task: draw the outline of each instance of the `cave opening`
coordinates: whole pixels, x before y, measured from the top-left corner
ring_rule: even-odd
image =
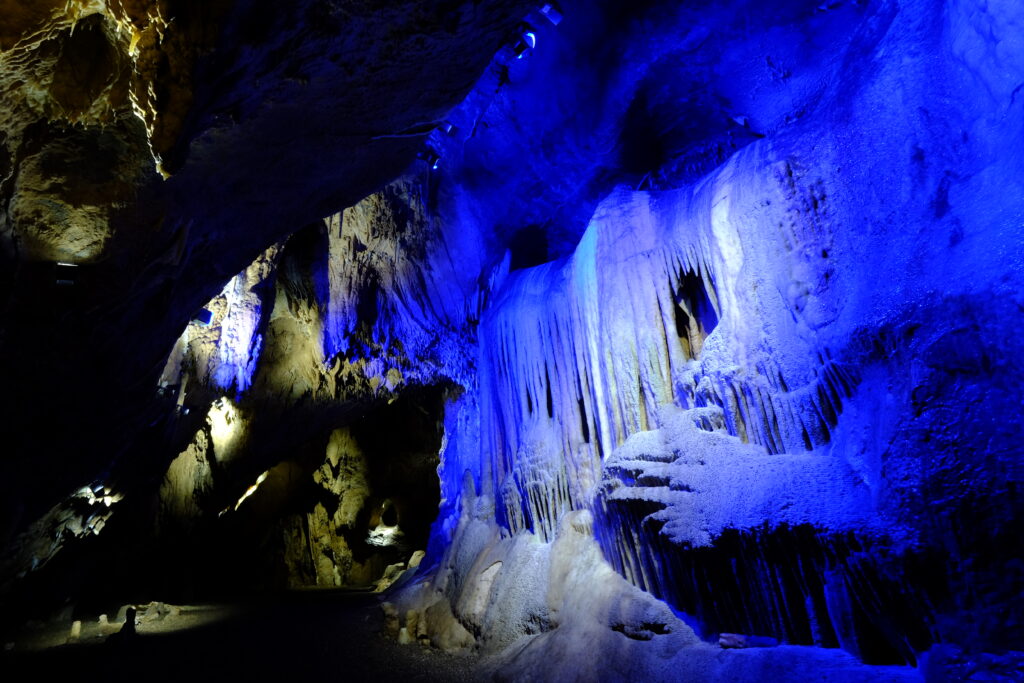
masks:
[[[192,444],[171,464],[160,486],[125,502],[120,514],[97,528],[95,539],[68,539],[62,552],[32,575],[17,598],[9,601],[5,629],[20,620],[50,614],[94,624],[100,614],[123,620],[124,605],[149,605],[147,619],[158,619],[173,628],[163,605],[218,604],[257,605],[282,593],[314,589],[379,590],[394,582],[423,556],[439,507],[438,454],[441,442],[446,387],[411,388],[392,401],[365,406],[331,429],[324,429],[322,416],[311,416],[319,436],[293,434],[284,440],[257,429],[238,443],[237,466],[217,462],[218,454],[195,448],[210,436],[225,442],[233,429],[254,429],[254,415],[272,422],[273,406],[229,405],[226,400],[215,401],[210,413],[232,412],[220,425],[201,428]],[[97,516],[86,499],[72,509],[86,520]],[[41,642],[56,635],[42,628],[34,639]],[[311,424],[308,418],[292,425]],[[258,477],[253,468],[266,468]]]
[[[705,280],[698,274],[692,271],[685,271],[679,279],[679,283],[674,292],[673,301],[673,310],[676,334],[688,358],[694,359],[699,356],[705,340],[718,325],[718,312],[707,290]]]
[[[548,238],[548,233],[542,225],[529,225],[518,229],[514,232],[509,241],[508,246],[511,255],[510,270],[520,270],[543,264],[550,260]]]

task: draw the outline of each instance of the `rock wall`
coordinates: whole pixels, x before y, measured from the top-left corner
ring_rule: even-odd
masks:
[[[936,642],[1000,650],[1019,644],[1019,599],[1007,592],[1020,560],[1011,540],[1021,527],[1019,421],[1010,389],[1024,379],[1013,329],[1022,316],[1020,194],[1000,191],[1001,177],[1015,187],[1021,161],[1005,151],[1022,140],[1020,102],[987,67],[990,58],[1021,77],[1017,50],[997,54],[975,42],[978,24],[1009,32],[1021,17],[968,4],[880,3],[865,11],[842,55],[843,70],[798,118],[747,146],[691,185],[648,191],[620,187],[601,203],[574,252],[567,258],[509,274],[481,320],[478,384],[448,425],[478,422],[480,447],[449,433],[442,461],[443,491],[457,486],[475,511],[450,506],[436,533],[452,540],[433,578],[398,599],[403,606],[445,616],[424,636],[445,647],[464,647],[470,642],[453,621],[483,648],[509,623],[517,623],[518,661],[536,668],[549,618],[545,609],[517,620],[515,590],[495,588],[495,574],[551,591],[563,575],[516,566],[516,560],[563,542],[565,522],[589,510],[604,559],[622,576],[686,614],[699,637],[735,632],[773,636],[788,643],[841,647],[867,663],[915,664]],[[592,642],[618,643],[606,630]]]
[[[112,463],[133,462],[135,481],[149,480],[167,464],[159,443],[168,425],[156,425],[169,406],[151,390],[171,347],[194,314],[258,256],[300,228],[342,210],[382,188],[410,165],[439,121],[465,96],[529,7],[520,1],[468,4],[444,12],[426,2],[347,4],[343,9],[319,0],[283,5],[263,2],[119,1],[6,3],[0,39],[0,302],[5,320],[0,338],[0,367],[14,389],[3,398],[3,440],[11,455],[3,461],[0,538],[6,547],[52,506],[86,482],[107,475]],[[244,383],[235,356],[222,359],[221,383]],[[160,452],[144,465],[137,453]]]
[[[188,599],[247,590],[316,585],[328,587],[374,585],[391,565],[404,566],[414,552],[425,547],[438,503],[437,474],[442,395],[471,372],[473,331],[467,313],[478,305],[457,295],[461,288],[475,286],[475,274],[459,270],[425,204],[429,174],[406,176],[349,209],[311,225],[269,249],[233,278],[203,307],[210,320],[191,320],[169,354],[157,387],[167,415],[158,425],[165,465],[158,475],[128,482],[124,469],[111,469],[102,485],[134,486],[129,503],[98,549],[90,534],[53,538],[44,525],[22,536],[7,573],[24,577],[35,568],[51,566],[38,580],[40,587],[65,584],[76,563],[98,552],[135,558],[110,576],[129,573],[119,581],[84,572],[68,591],[98,597],[116,591]],[[77,516],[79,504],[74,496],[56,505],[46,518]]]
[[[440,406],[436,389],[467,373],[465,303],[449,294],[467,276],[455,272],[449,259],[435,266],[440,236],[431,227],[421,191],[426,176],[403,178],[344,212],[305,229],[261,256],[207,304],[210,323],[191,322],[170,356],[161,381],[164,391],[179,397],[179,412],[207,411],[207,418],[190,445],[172,463],[160,492],[162,525],[199,524],[214,543],[226,543],[245,556],[244,543],[258,545],[266,580],[294,586],[367,586],[380,579],[388,565],[404,562],[424,541],[437,504],[435,478]],[[271,530],[265,539],[227,540],[256,518],[265,519]],[[395,420],[404,426],[390,441],[384,434]],[[280,426],[285,422],[302,430],[298,440]]]
[[[71,4],[18,9],[0,35],[8,107],[0,119],[0,221],[6,313],[0,357],[15,390],[6,399],[12,457],[4,461],[5,577],[55,582],[69,593],[108,590],[143,565],[160,599],[253,588],[365,584],[393,580],[413,552],[429,544],[419,575],[403,574],[387,620],[396,638],[486,654],[496,673],[513,677],[802,680],[823,672],[846,681],[912,679],[912,668],[866,668],[862,663],[942,668],[943,644],[998,652],[1020,646],[1020,419],[1022,284],[1022,54],[1017,7],[969,0],[769,5],[741,0],[721,7],[566,3],[567,27],[536,29],[555,48],[486,62],[529,8],[515,1],[450,5],[353,3]],[[780,648],[724,654],[706,642],[723,633],[728,644],[778,639]],[[427,143],[442,157],[439,172],[422,162],[388,185]],[[58,259],[72,261],[74,286],[55,285]],[[70,63],[90,65],[77,88],[68,88]],[[31,400],[36,386],[63,388],[51,402]],[[212,320],[182,327],[204,303]],[[90,573],[76,560],[100,556]]]

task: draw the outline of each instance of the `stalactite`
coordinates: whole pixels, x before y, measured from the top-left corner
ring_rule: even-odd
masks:
[[[862,601],[891,589],[881,566],[865,567],[863,575],[855,574],[850,538],[839,529],[866,524],[865,490],[847,486],[848,466],[828,450],[845,403],[854,396],[861,377],[846,358],[858,350],[817,349],[786,331],[751,329],[748,320],[759,299],[738,295],[735,286],[743,236],[729,234],[711,220],[713,183],[697,189],[657,194],[614,194],[598,212],[572,258],[510,274],[480,323],[484,448],[498,500],[498,517],[512,534],[529,529],[543,540],[553,539],[562,515],[586,506],[595,514],[594,531],[609,562],[629,581],[698,616],[705,629],[768,634],[793,642],[871,649],[886,626],[870,621],[882,610]],[[923,611],[909,612],[900,630],[916,634],[913,644],[867,655],[881,661],[912,661],[914,649],[930,639],[922,630]],[[792,246],[810,235],[786,232],[781,251],[803,258]],[[807,519],[824,519],[833,529],[806,527]],[[628,224],[629,242],[614,239]],[[791,537],[795,545],[787,555],[781,546]],[[755,539],[768,539],[773,549],[763,550]],[[843,593],[829,572],[842,574]],[[806,349],[797,363],[793,348]],[[796,322],[801,310],[787,313]]]

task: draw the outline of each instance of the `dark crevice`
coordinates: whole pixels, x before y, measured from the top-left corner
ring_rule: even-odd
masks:
[[[676,332],[683,350],[689,358],[698,358],[705,339],[718,325],[718,314],[700,276],[692,271],[687,271],[680,274],[679,283],[673,293],[673,309]]]
[[[546,404],[547,414],[549,418],[554,418],[554,408],[550,377],[546,362],[545,364],[545,377],[546,399]]]
[[[510,270],[518,270],[531,267],[545,263],[550,260],[547,231],[541,225],[530,225],[521,228],[513,234],[508,244],[511,255]]]
[[[579,412],[581,434],[584,441],[584,443],[590,443],[590,432],[584,399],[578,398],[577,400]]]

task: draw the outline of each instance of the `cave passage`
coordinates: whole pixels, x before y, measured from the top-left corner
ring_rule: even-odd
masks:
[[[384,626],[378,596],[372,592],[335,590],[265,596],[259,600],[174,607],[174,613],[163,614],[140,612],[137,638],[119,641],[114,635],[120,627],[112,616],[108,627],[97,622],[83,624],[79,642],[66,646],[67,629],[39,628],[32,634],[30,644],[4,657],[4,672],[44,677],[48,680],[66,680],[98,673],[107,681],[136,681],[142,671],[159,680],[221,681],[226,680],[316,680],[339,675],[340,669],[347,680],[373,680],[385,672],[388,677],[435,681],[466,681],[481,680],[473,659],[441,657],[426,650],[404,647],[381,636]]]
[[[1024,2],[976,0],[638,0],[419,0],[350,0],[0,2],[0,679],[52,678],[450,680],[837,683],[1019,681],[1024,670],[1024,423],[1019,406],[1024,377]]]

